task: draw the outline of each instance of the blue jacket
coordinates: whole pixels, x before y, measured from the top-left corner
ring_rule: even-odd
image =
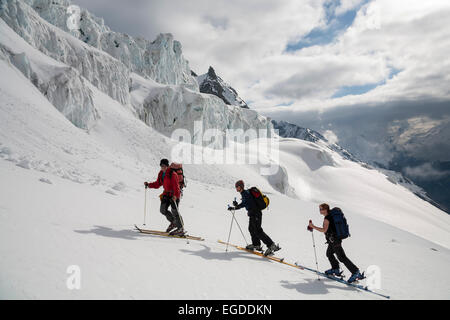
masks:
[[[259,211],[254,198],[251,194],[249,190],[248,189],[241,192],[242,202],[235,207],[235,209],[240,209],[244,207],[245,207],[248,212],[250,213],[253,211]]]

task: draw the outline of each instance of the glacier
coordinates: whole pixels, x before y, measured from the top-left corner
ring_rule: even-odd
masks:
[[[48,56],[78,70],[83,77],[114,99],[124,104],[128,103],[129,99],[128,87],[129,75],[129,70],[125,65],[109,55],[82,42],[52,25],[44,20],[29,6],[24,2],[20,0],[13,0],[9,1],[2,0],[0,4],[0,17],[19,35],[32,46]]]
[[[177,129],[186,129],[193,134],[193,138],[192,142],[198,142],[195,132],[195,122],[200,122],[201,126],[203,130],[216,129],[224,135],[226,129],[241,129],[246,130],[251,129],[271,131],[272,128],[270,120],[260,115],[255,110],[244,109],[234,106],[228,106],[219,98],[215,96],[194,91],[182,86],[163,86],[158,84],[151,80],[146,79],[136,74],[132,74],[131,79],[131,89],[132,103],[140,118],[148,124],[163,133],[169,135]]]
[[[273,130],[269,119],[260,115],[256,111],[246,110],[227,105],[213,95],[201,94],[196,80],[191,74],[188,62],[183,58],[181,44],[170,34],[161,34],[152,42],[142,39],[135,39],[127,35],[114,32],[104,25],[103,20],[92,15],[86,10],[81,11],[82,16],[80,30],[68,30],[66,21],[68,16],[67,8],[71,5],[70,1],[62,0],[57,2],[41,0],[0,0],[0,17],[9,27],[29,44],[47,56],[66,65],[66,75],[53,80],[70,84],[75,100],[83,101],[81,105],[72,104],[62,108],[61,93],[55,93],[52,85],[48,83],[49,97],[57,109],[68,114],[69,120],[81,128],[88,128],[94,125],[98,115],[89,104],[88,92],[83,89],[83,78],[127,108],[132,108],[139,119],[163,133],[169,135],[178,128],[187,128],[194,137],[194,121],[200,121],[205,129],[214,128],[223,134],[226,129],[245,129],[253,128]],[[73,69],[79,72],[82,78],[78,77]],[[46,87],[41,85],[41,90],[45,91]],[[78,79],[66,81],[73,78]]]
[[[160,83],[167,84],[182,84],[194,90],[198,90],[198,86],[195,80],[191,75],[188,61],[182,56],[182,47],[179,41],[174,40],[173,35],[169,33],[161,34],[152,42],[140,37],[135,39],[129,35],[112,31],[109,27],[104,24],[104,20],[93,15],[88,11],[84,9],[80,10],[81,19],[79,23],[79,29],[74,30],[70,30],[67,25],[67,20],[70,15],[67,9],[72,3],[66,0],[58,1],[58,5],[55,5],[53,1],[43,0],[25,0],[43,19],[62,30],[71,34],[89,45],[105,52],[122,62],[130,71],[155,80]]]
[[[95,123],[98,119],[99,115],[94,105],[92,97],[92,91],[88,88],[86,80],[73,68],[49,58],[39,51],[33,48],[7,26],[4,21],[0,19],[0,58],[10,63],[20,70],[25,77],[30,80],[49,101],[70,121],[79,128],[89,130]]]

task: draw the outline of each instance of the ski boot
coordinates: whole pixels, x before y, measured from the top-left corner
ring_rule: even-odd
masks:
[[[250,244],[245,247],[246,250],[255,251],[255,250],[258,251],[262,252],[263,250],[261,246],[262,245],[256,245],[256,246],[252,244]]]
[[[339,269],[332,269],[334,268],[327,270],[324,272],[327,276],[340,277],[342,277],[342,273],[344,272]]]
[[[275,254],[273,253],[281,249],[279,246],[274,243],[269,247],[268,247],[266,251],[264,252],[264,256],[267,256]]]
[[[184,228],[182,227],[178,227],[178,228],[170,232],[169,235],[176,236],[174,235],[179,236],[184,236],[185,234]]]
[[[358,280],[366,279],[365,278],[364,273],[361,274],[359,270],[358,270],[354,273],[353,273],[347,281],[348,283],[352,283]]]
[[[166,233],[170,233],[172,230],[176,228],[176,224],[173,222],[172,221],[166,230]]]

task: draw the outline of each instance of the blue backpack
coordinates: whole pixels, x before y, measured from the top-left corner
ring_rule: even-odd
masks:
[[[347,223],[347,221],[341,209],[337,207],[334,207],[330,212],[330,214],[333,220],[336,231],[336,237],[341,240],[344,239],[348,238],[350,235],[349,231],[349,227]]]

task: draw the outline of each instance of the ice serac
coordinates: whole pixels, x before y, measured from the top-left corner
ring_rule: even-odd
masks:
[[[92,92],[88,86],[85,79],[73,68],[49,58],[37,50],[33,48],[9,28],[3,20],[0,20],[0,58],[8,62],[21,72],[64,116],[76,126],[82,129],[89,129],[99,117],[98,113],[93,103]]]
[[[123,104],[127,104],[129,101],[128,83],[129,79],[129,70],[126,65],[114,58],[108,54],[90,46],[77,39],[41,18],[28,4],[21,0],[0,0],[0,17],[20,36],[32,46],[48,56],[78,70],[82,76],[103,92]],[[64,6],[65,1],[59,1],[55,4],[54,1],[36,1],[36,5],[42,5],[47,4],[50,10],[59,8]],[[28,1],[28,3],[34,3],[34,1]]]
[[[67,20],[70,15],[67,10],[72,2],[66,0],[58,1],[58,5],[54,5],[54,1],[44,0],[25,0],[42,18],[59,28],[71,34],[84,42],[109,54],[119,60],[133,72],[137,73],[147,78],[151,78],[157,82],[164,84],[184,85],[191,89],[198,91],[198,86],[196,80],[192,77],[188,61],[182,56],[182,47],[179,41],[174,40],[173,35],[169,33],[159,34],[155,41],[149,41],[141,37],[135,38],[125,34],[112,31],[109,27],[104,24],[104,20],[95,16],[85,9],[81,9],[80,13],[81,17],[78,29],[70,30],[67,25]]]
[[[40,84],[39,89],[48,96],[58,109],[65,111],[76,108],[70,101],[76,98],[85,103],[84,96],[63,96],[63,90],[76,87],[82,88],[84,83],[73,83],[84,79],[123,105],[132,106],[139,118],[166,135],[170,135],[176,129],[181,128],[188,129],[195,137],[194,122],[200,121],[204,130],[211,128],[217,129],[223,133],[227,129],[272,129],[270,121],[255,112],[232,105],[227,105],[220,99],[211,95],[201,94],[198,90],[198,85],[190,70],[188,62],[182,56],[181,44],[173,39],[172,34],[161,34],[152,42],[139,38],[135,39],[125,34],[113,32],[104,24],[103,20],[92,15],[86,10],[81,10],[80,27],[76,30],[69,30],[67,24],[69,1],[21,0],[0,0],[1,5],[0,16],[8,26],[29,44],[46,56],[63,63],[66,75],[53,79],[54,85],[47,81],[48,89]],[[90,127],[86,118],[79,121],[71,116],[71,121],[82,127]],[[72,114],[88,114],[81,104],[79,110],[73,110]],[[73,107],[61,107],[67,97],[66,103]],[[78,71],[81,77],[75,76],[74,71]]]
[[[196,77],[198,84],[199,84],[200,92],[210,94],[217,96],[224,101],[227,105],[232,105],[237,106],[248,109],[248,106],[243,99],[241,99],[235,89],[233,88],[219,77],[216,73],[214,69],[210,66],[207,73]]]
[[[164,134],[169,135],[176,129],[187,129],[196,139],[196,131],[195,122],[201,122],[201,130],[214,129],[219,130],[219,134],[224,134],[226,129],[257,129],[272,130],[271,120],[259,115],[256,111],[227,105],[219,98],[213,95],[203,94],[189,89],[183,86],[176,86],[162,85],[148,79],[146,79],[136,74],[132,74],[130,88],[132,105],[141,119],[148,124]]]

